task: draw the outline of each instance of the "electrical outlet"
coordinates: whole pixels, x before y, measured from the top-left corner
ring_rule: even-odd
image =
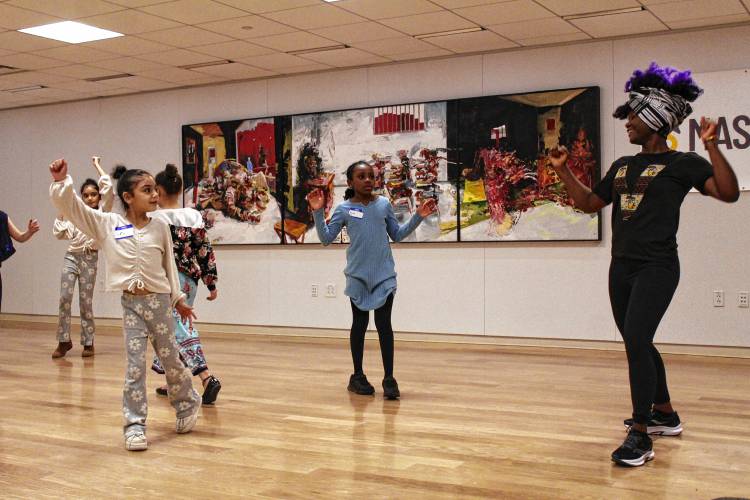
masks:
[[[312,283],[314,284],[311,284],[311,296],[314,297],[318,297],[319,293],[319,286],[320,285]]]
[[[723,307],[724,305],[724,294],[723,290],[714,290],[713,293],[713,306],[716,307]]]
[[[746,291],[742,291],[738,292],[738,307],[743,308],[749,308],[750,306],[750,292]]]
[[[328,283],[326,286],[326,297],[331,298],[336,297],[336,285],[332,283]]]

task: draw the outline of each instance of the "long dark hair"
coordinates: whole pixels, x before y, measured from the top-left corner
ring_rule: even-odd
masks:
[[[175,165],[170,163],[166,165],[165,169],[159,172],[155,177],[155,181],[156,185],[162,187],[169,196],[180,193],[182,190],[183,181]]]
[[[133,189],[140,179],[146,176],[151,176],[150,172],[140,169],[129,169],[123,165],[117,165],[112,173],[112,178],[117,180],[117,194],[126,210],[129,209],[129,205],[125,201],[123,197],[125,193],[132,193]]]
[[[347,181],[351,182],[353,179],[353,173],[355,169],[360,166],[368,167],[370,165],[364,161],[361,160],[351,164],[347,169],[346,172]],[[353,188],[348,187],[344,194],[344,199],[347,200],[355,196],[355,192]]]
[[[88,186],[92,186],[97,192],[98,193],[100,192],[98,184],[96,181],[90,178],[87,178],[82,184],[80,188],[80,193],[82,196],[84,189]]]

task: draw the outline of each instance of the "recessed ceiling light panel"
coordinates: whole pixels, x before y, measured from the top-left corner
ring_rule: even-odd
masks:
[[[66,21],[17,30],[20,32],[33,35],[65,42],[74,44],[119,37],[124,35],[116,32],[98,28],[81,23],[72,21]]]

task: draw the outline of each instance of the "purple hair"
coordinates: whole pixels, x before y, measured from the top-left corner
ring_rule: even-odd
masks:
[[[694,101],[704,92],[692,78],[692,74],[690,70],[680,71],[675,68],[667,66],[661,67],[655,62],[651,62],[648,68],[644,71],[638,69],[634,71],[631,77],[625,84],[625,92],[647,88],[655,88],[662,89],[672,94],[680,96],[690,102]],[[622,119],[626,118],[630,110],[627,104],[623,104],[617,108],[613,114],[614,117]]]

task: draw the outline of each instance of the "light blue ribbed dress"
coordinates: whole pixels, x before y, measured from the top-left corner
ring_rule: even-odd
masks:
[[[395,265],[390,246],[389,237],[395,242],[401,241],[417,228],[423,219],[417,212],[404,225],[399,225],[390,203],[386,197],[379,196],[367,205],[346,200],[336,207],[327,225],[323,209],[317,210],[313,214],[318,235],[324,245],[331,244],[345,225],[351,242],[347,249],[347,264],[344,272],[347,281],[345,293],[360,310],[373,310],[383,306],[390,294],[395,292],[397,287]]]

